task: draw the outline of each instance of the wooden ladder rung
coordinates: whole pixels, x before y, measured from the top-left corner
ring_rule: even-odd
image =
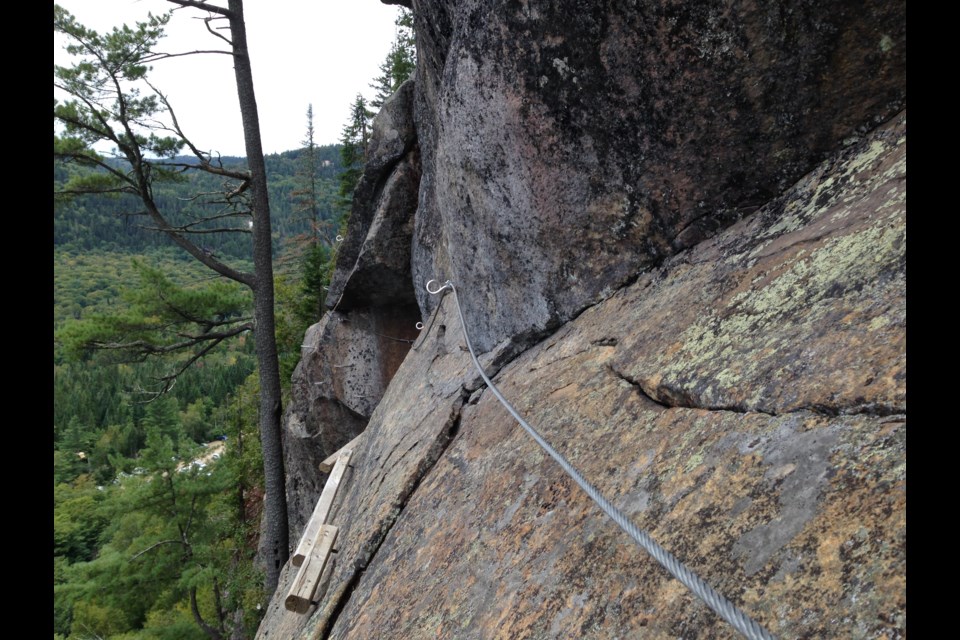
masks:
[[[291,611],[302,614],[307,612],[314,603],[314,597],[324,568],[332,550],[338,531],[337,527],[325,524],[321,526],[317,542],[312,548],[305,562],[301,565],[294,582],[284,602],[285,608]]]
[[[327,519],[340,484],[353,452],[349,449],[340,449],[340,454],[326,483],[305,530],[291,559],[294,566],[301,566],[313,547],[316,543],[322,526],[327,523]]]
[[[348,450],[354,450],[362,437],[363,437],[364,433],[363,432],[340,449],[324,460],[319,465],[320,472],[329,473],[342,453]]]

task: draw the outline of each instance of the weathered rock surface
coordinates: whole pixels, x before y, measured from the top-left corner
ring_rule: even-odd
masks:
[[[778,637],[902,638],[905,634],[905,112],[871,132],[905,105],[905,19],[903,2],[701,3],[413,2],[418,42],[417,80],[384,106],[328,301],[334,309],[304,340],[315,353],[298,371],[285,439],[294,540],[322,489],[316,463],[364,429],[332,513],[338,552],[325,570],[316,609],[303,616],[284,611],[282,585],[257,635],[261,638],[733,638],[736,634],[629,540],[523,432],[483,386],[469,362],[453,297],[431,298],[422,288],[429,278],[456,282],[471,334],[488,372],[521,412],[635,522]],[[416,346],[406,353],[419,316],[429,317]]]
[[[291,399],[284,418],[284,448],[291,539],[299,537],[321,492],[326,476],[318,472],[318,464],[361,432],[415,338],[421,317],[410,276],[410,248],[420,175],[412,111],[413,81],[405,83],[385,104],[373,123],[367,162],[354,198],[349,231],[338,249],[337,266],[327,298],[331,310],[307,332],[303,344],[301,361],[293,375]]]
[[[326,477],[318,472],[318,463],[361,433],[416,336],[415,324],[419,319],[419,309],[413,305],[382,313],[375,309],[359,309],[348,312],[328,312],[320,322],[309,329],[305,337],[301,361],[293,375],[290,405],[285,416],[284,429],[289,521],[293,540],[300,535],[322,490]]]
[[[779,637],[895,638],[905,634],[905,117],[870,140],[808,176],[789,193],[726,232],[677,258],[586,312],[503,369],[495,380],[514,406],[638,524]],[[522,431],[489,392],[461,411],[459,433],[410,499],[342,610],[329,638],[481,638],[738,637],[622,534]],[[665,372],[659,379],[646,369],[649,365]],[[388,407],[381,424],[394,424]]]
[[[342,499],[337,500],[330,521],[340,528],[337,545],[339,552],[332,564],[332,576],[323,614],[311,617],[288,613],[283,608],[284,592],[279,588],[267,616],[276,624],[262,625],[258,638],[294,637],[277,633],[308,625],[311,629],[332,617],[359,577],[426,471],[434,464],[459,427],[459,413],[467,395],[465,389],[478,387],[478,376],[472,372],[468,355],[460,348],[460,324],[447,309],[432,323],[431,341],[414,347],[397,372],[392,383],[380,404],[381,411],[373,413],[364,435],[351,460],[351,467],[341,484]]]
[[[713,238],[683,252],[591,308],[500,370],[494,381],[523,415],[635,522],[778,637],[898,638],[905,635],[905,114],[817,168],[782,196]],[[489,392],[479,386],[464,349],[452,297],[444,297],[428,335],[409,353],[372,416],[333,519],[343,528],[321,604],[307,616],[268,615],[261,637],[344,638],[733,638],[737,635],[628,539],[525,434]],[[271,620],[291,635],[270,635]]]
[[[709,3],[625,2],[499,2],[459,0],[413,3],[418,41],[416,116],[424,169],[413,249],[413,276],[418,286],[432,278],[451,278],[461,286],[467,318],[482,352],[507,339],[520,349],[668,256],[711,235],[779,194],[847,139],[889,118],[905,104],[905,3],[889,1],[772,3],[722,1]],[[420,291],[420,306],[429,311],[434,303]]]
[[[391,304],[407,304],[414,301],[410,275],[410,249],[413,220],[420,180],[420,168],[413,117],[414,81],[406,82],[386,101],[373,122],[364,170],[354,194],[348,231],[338,250],[336,267],[327,296],[327,307],[347,309],[357,306],[381,306]]]
[[[344,274],[343,288],[339,293],[332,284],[329,302],[341,309],[370,306],[377,307],[416,305],[410,274],[410,249],[413,230],[413,213],[416,209],[420,176],[419,157],[415,147],[392,168],[357,256],[349,272],[337,270],[335,274]],[[403,211],[407,215],[396,215]]]

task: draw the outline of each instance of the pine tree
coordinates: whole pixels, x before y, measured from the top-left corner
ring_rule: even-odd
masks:
[[[297,167],[294,177],[296,187],[292,193],[295,213],[308,222],[311,231],[309,241],[311,245],[319,241],[321,230],[319,192],[319,162],[317,146],[314,137],[313,110],[310,103],[306,113],[307,121],[307,129],[302,148],[297,160]]]
[[[412,75],[416,65],[416,55],[415,36],[413,26],[413,15],[410,10],[402,8],[395,21],[396,31],[395,39],[385,60],[380,66],[380,74],[370,86],[376,90],[376,97],[369,103],[375,110],[379,110],[387,99]]]
[[[154,51],[169,17],[152,17],[132,28],[124,25],[103,36],[79,24],[64,8],[54,6],[54,29],[71,39],[67,51],[81,59],[70,67],[54,67],[54,86],[71,97],[64,102],[54,101],[54,119],[63,129],[54,138],[54,158],[97,169],[78,180],[69,180],[62,191],[72,195],[91,193],[124,193],[136,196],[147,219],[174,243],[217,274],[246,286],[253,292],[253,324],[260,383],[260,426],[265,484],[263,548],[266,562],[265,590],[269,596],[275,590],[281,569],[290,554],[281,430],[282,400],[275,332],[271,215],[242,0],[227,0],[226,6],[195,0],[167,0],[175,5],[207,11],[207,20],[222,19],[229,23],[229,38],[219,35],[230,47],[241,114],[248,170],[232,170],[199,148],[184,134],[166,97],[146,80],[151,63],[168,56]],[[185,171],[203,171],[235,182],[216,203],[226,209],[183,225],[170,217],[155,197],[154,185],[165,180],[179,179]],[[225,263],[194,240],[192,234],[224,231],[210,226],[223,224],[231,231],[251,234],[254,271],[247,272]],[[222,331],[206,331],[186,336],[187,348],[220,341]],[[117,158],[109,161],[96,151],[97,143],[106,143],[116,150]],[[186,147],[195,157],[195,162],[179,162],[176,155]],[[240,216],[248,225],[229,224]]]
[[[169,407],[158,404],[157,427],[148,432],[147,445],[140,455],[141,472],[112,487],[102,510],[110,521],[103,535],[107,539],[94,560],[72,566],[74,579],[60,588],[73,602],[73,634],[111,636],[159,625],[163,628],[181,627],[165,637],[205,637],[215,640],[229,638],[228,618],[222,604],[230,559],[231,532],[216,512],[236,481],[228,466],[217,463],[202,467],[185,463],[170,437],[162,433],[176,418]],[[182,615],[187,606],[191,614]]]
[[[298,280],[299,295],[294,311],[298,328],[303,330],[318,320],[322,312],[324,286],[328,284],[327,265],[331,249],[334,245],[334,229],[329,228],[332,221],[321,219],[319,185],[319,164],[318,153],[314,138],[313,116],[312,105],[308,105],[307,114],[307,130],[294,179],[298,185],[293,194],[297,201],[297,210],[309,216],[310,234],[308,238],[294,240],[300,246],[295,248],[295,253],[299,254],[300,269]]]
[[[183,429],[179,413],[179,408],[176,399],[170,396],[164,396],[148,404],[143,423],[149,440],[152,434],[157,434],[171,442],[173,454],[180,454],[180,446],[182,441]]]
[[[350,115],[347,123],[343,129],[340,141],[342,145],[341,152],[341,160],[344,169],[339,178],[339,191],[341,206],[348,211],[353,194],[360,177],[366,157],[370,120],[374,114],[368,109],[366,99],[358,93],[350,109]]]

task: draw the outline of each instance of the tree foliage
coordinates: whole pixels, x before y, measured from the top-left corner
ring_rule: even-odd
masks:
[[[179,128],[175,114],[164,96],[146,79],[151,63],[165,56],[153,53],[170,15],[152,16],[132,28],[125,25],[104,36],[79,24],[70,13],[55,4],[54,30],[67,36],[70,43],[65,49],[77,59],[71,66],[54,66],[54,86],[69,97],[54,101],[54,120],[61,128],[54,138],[54,158],[61,162],[98,170],[74,173],[54,194],[62,198],[88,194],[118,193],[136,196],[140,209],[133,214],[149,218],[155,230],[163,231],[182,248],[211,269],[235,281],[252,284],[254,275],[231,268],[190,240],[189,235],[222,231],[225,220],[229,231],[249,233],[248,225],[236,223],[237,218],[250,218],[250,213],[240,198],[249,185],[249,172],[226,168],[221,161],[199,150]],[[230,181],[225,192],[216,194],[207,204],[220,209],[199,219],[187,221],[172,220],[163,213],[154,195],[157,185],[167,181],[183,180],[183,173],[198,170],[215,174]],[[176,156],[186,146],[195,154],[196,162],[180,162]],[[104,157],[98,149],[109,147],[110,158]]]
[[[369,109],[365,98],[359,92],[350,108],[350,114],[347,122],[343,128],[340,140],[341,144],[341,162],[343,170],[339,178],[339,192],[344,210],[348,212],[353,194],[363,170],[370,133],[370,123],[374,113]]]
[[[257,376],[252,376],[234,395],[209,412],[209,421],[220,424],[227,438],[220,458],[214,460],[185,434],[190,410],[179,412],[171,395],[146,406],[147,442],[127,471],[105,485],[96,486],[90,475],[82,474],[71,483],[57,483],[54,492],[54,615],[55,631],[66,637],[130,637],[235,638],[250,637],[257,624],[256,605],[262,596],[262,577],[253,570],[252,552],[259,527],[256,509],[261,461],[256,432]]]
[[[331,213],[331,207],[324,202],[323,184],[319,176],[320,164],[314,137],[312,104],[307,109],[307,127],[294,178],[297,188],[292,193],[298,210],[308,223],[310,232],[293,237],[288,244],[289,250],[284,261],[296,263],[296,272],[291,274],[288,281],[297,283],[296,293],[290,292],[286,300],[287,305],[292,307],[292,323],[287,329],[293,334],[291,338],[299,341],[296,332],[301,334],[308,326],[318,320],[322,312],[325,288],[329,283],[328,263],[336,243],[335,237],[337,216]],[[292,368],[282,367],[282,374],[292,373]]]
[[[353,194],[359,181],[366,159],[367,145],[369,140],[371,120],[384,103],[414,72],[416,65],[416,49],[412,12],[402,7],[395,21],[396,35],[389,52],[380,66],[380,74],[370,86],[376,91],[375,98],[368,102],[359,92],[351,105],[347,121],[343,128],[340,140],[342,172],[339,177],[339,192],[344,221],[349,212]]]
[[[183,372],[226,340],[253,330],[250,293],[236,283],[216,280],[189,287],[176,286],[162,271],[134,261],[141,280],[139,287],[124,291],[121,297],[127,304],[123,312],[95,314],[65,326],[55,337],[63,343],[68,358],[79,359],[88,358],[95,352],[113,352],[120,362],[140,361],[149,356],[167,354],[177,358],[172,371],[158,378],[160,385],[152,393],[157,396],[167,392]]]
[[[229,0],[227,7],[191,0],[168,0],[181,7],[192,7],[206,11],[205,21],[226,20],[229,24],[229,38],[211,29],[211,33],[229,43],[236,78],[249,170],[234,170],[202,150],[185,135],[167,98],[146,79],[150,63],[167,56],[154,52],[168,18],[150,16],[146,22],[118,28],[103,36],[80,25],[67,11],[55,6],[54,29],[70,39],[67,49],[75,58],[72,66],[54,66],[54,86],[70,98],[54,102],[54,118],[61,128],[55,135],[54,158],[98,170],[70,178],[59,194],[70,197],[91,192],[135,194],[154,229],[164,233],[178,246],[219,275],[249,287],[253,294],[253,324],[260,379],[260,428],[264,464],[265,508],[266,593],[274,591],[280,569],[289,553],[284,472],[280,437],[281,391],[275,338],[271,222],[266,176],[241,0]],[[168,353],[175,348],[193,349],[193,362],[224,338],[251,328],[222,324],[235,319],[232,307],[212,314],[196,300],[181,297],[168,309],[199,327],[201,331],[179,334],[181,342],[160,346],[150,337],[163,326],[148,326],[152,318],[122,318],[113,326],[87,326],[91,346],[104,345],[124,350],[139,349],[142,354]],[[199,218],[183,222],[164,213],[154,196],[154,186],[165,181],[182,179],[184,172],[201,171],[223,177],[225,188],[213,194],[197,194],[208,208]],[[226,232],[251,233],[253,273],[232,266],[194,240],[197,235]],[[121,343],[104,343],[104,332],[119,328],[142,332]],[[98,145],[108,145],[115,160],[110,162],[97,151]],[[187,148],[194,158],[192,162],[177,161],[177,153]],[[203,310],[205,317],[192,315]]]
[[[370,86],[376,90],[376,96],[370,101],[370,105],[374,110],[379,110],[383,104],[399,87],[402,83],[412,76],[415,69],[417,60],[414,29],[413,24],[413,13],[409,10],[402,7],[395,21],[396,35],[387,56],[380,66],[380,75],[376,77]]]
[[[264,492],[264,452],[256,438],[255,424],[279,424],[279,395],[268,390],[263,403],[245,325],[264,327],[253,319],[250,304],[262,283],[250,239],[257,237],[276,248],[290,248],[285,239],[312,234],[316,240],[292,262],[297,268],[276,278],[281,309],[275,335],[285,346],[280,364],[286,378],[296,364],[304,328],[316,319],[334,255],[322,238],[335,235],[337,217],[352,194],[365,157],[371,113],[363,98],[351,105],[350,148],[345,155],[354,171],[350,189],[343,190],[341,146],[314,144],[311,113],[302,149],[260,158],[278,216],[272,219],[249,196],[267,191],[243,158],[219,158],[203,152],[183,133],[165,96],[149,83],[150,65],[166,57],[153,51],[170,16],[149,17],[144,23],[99,34],[78,24],[68,13],[55,6],[55,28],[69,37],[76,65],[55,68],[55,223],[54,616],[55,638],[250,638],[257,624],[263,576],[254,564]],[[230,20],[229,56],[248,66],[243,33],[236,38],[232,27],[242,24],[242,3],[230,0],[226,7],[194,0],[168,0],[178,5],[207,11],[205,21]],[[201,469],[188,463],[204,450],[197,445],[221,433],[230,437],[223,458]],[[403,59],[395,42],[387,96],[399,85]],[[234,279],[250,290],[200,273],[198,263]],[[170,246],[179,246],[197,261],[192,264],[172,256]],[[231,344],[214,335],[243,326]],[[179,353],[169,347],[196,340],[193,351]],[[149,404],[140,402],[166,386],[167,393]],[[277,571],[282,561],[276,555],[266,569]],[[136,262],[125,252],[148,254]],[[277,550],[276,535],[264,547]],[[258,156],[259,141],[247,152]],[[202,360],[192,358],[209,345]]]
[[[138,459],[138,471],[104,491],[62,486],[56,495],[65,494],[61,513],[84,512],[70,521],[83,523],[86,528],[55,527],[55,537],[63,556],[74,562],[67,565],[54,597],[61,599],[61,608],[70,611],[70,626],[61,631],[85,631],[106,637],[137,629],[148,629],[158,622],[180,628],[185,637],[227,638],[235,621],[228,613],[239,609],[235,601],[251,588],[243,567],[249,560],[244,550],[247,531],[236,528],[237,510],[246,510],[245,497],[236,495],[236,487],[244,485],[238,449],[229,449],[229,460],[190,463],[203,449],[174,440],[183,428],[171,406],[156,402],[145,447]],[[83,544],[92,533],[108,540],[93,559]],[[180,605],[187,615],[174,615]]]

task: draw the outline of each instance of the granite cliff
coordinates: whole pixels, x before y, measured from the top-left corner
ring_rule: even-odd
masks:
[[[309,330],[284,424],[292,539],[302,531],[326,479],[316,464],[361,433],[331,519],[340,528],[336,554],[323,575],[316,606],[303,615],[284,610],[283,599],[296,568],[288,567],[259,632],[260,638],[734,638],[737,634],[629,540],[528,437],[484,386],[469,359],[453,298],[426,294],[425,281],[451,279],[458,285],[467,325],[487,372],[523,414],[629,517],[777,637],[899,638],[905,636],[905,352],[906,40],[903,2],[698,3],[413,2],[419,61],[415,79],[398,90],[375,121],[370,157],[357,193],[324,318]]]

